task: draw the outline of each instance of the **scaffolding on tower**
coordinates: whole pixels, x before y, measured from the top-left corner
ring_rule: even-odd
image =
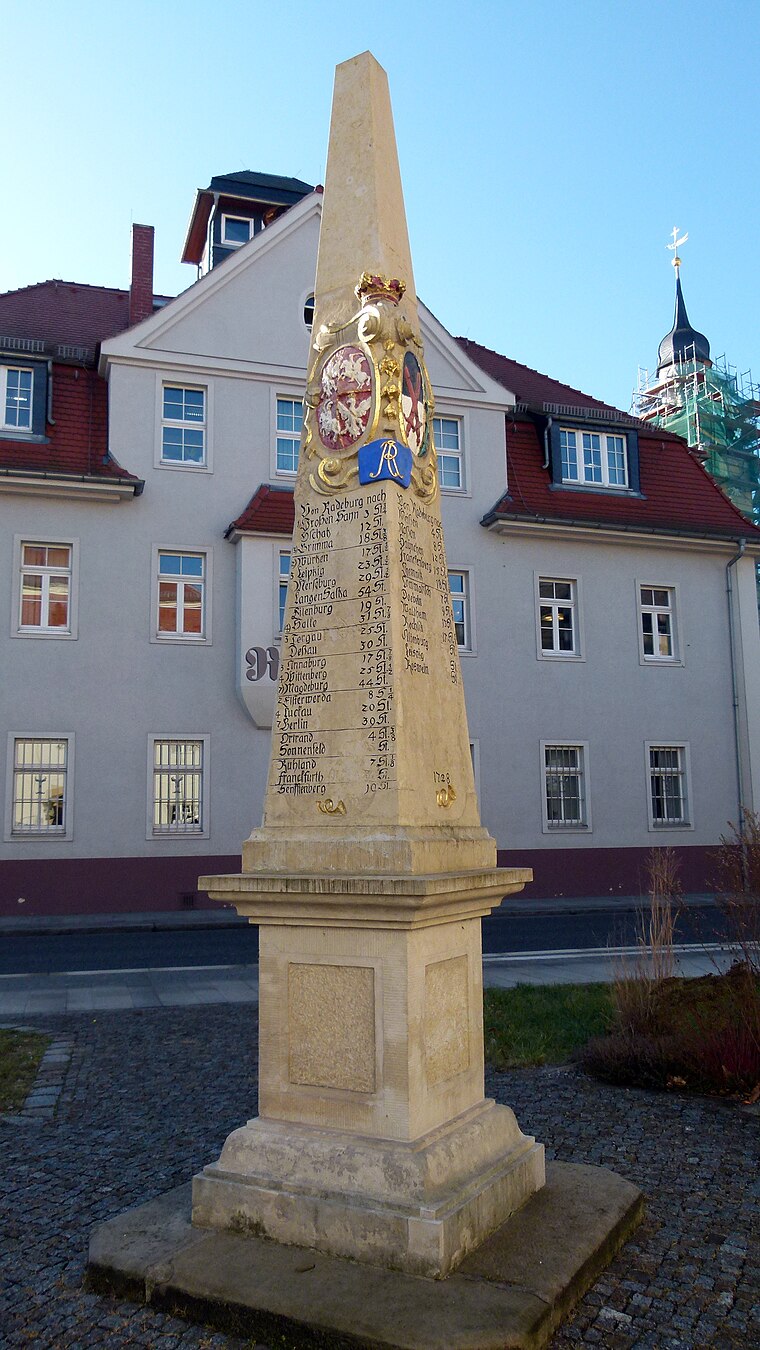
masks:
[[[741,375],[721,357],[711,363],[699,360],[691,343],[666,370],[652,376],[647,369],[639,367],[638,389],[634,393],[632,410],[640,419],[683,436],[711,474],[743,514],[760,524],[760,389],[752,380],[750,371]]]

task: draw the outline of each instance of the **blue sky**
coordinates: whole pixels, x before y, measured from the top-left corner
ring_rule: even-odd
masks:
[[[760,371],[757,315],[760,307],[756,239],[760,230],[756,79],[760,8],[754,0],[661,0],[514,0],[344,6],[232,0],[216,7],[196,0],[39,0],[27,5],[1,0],[4,107],[15,112],[13,134],[3,137],[4,210],[0,214],[0,291],[54,277],[113,286],[128,284],[131,221],[156,226],[156,290],[174,293],[193,282],[193,269],[178,262],[194,192],[215,174],[246,168],[323,180],[334,65],[369,47],[389,73],[418,291],[446,326],[627,409],[639,364],[651,365],[672,319],[674,279],[666,246],[673,224],[689,232],[681,275],[691,320],[738,369]]]

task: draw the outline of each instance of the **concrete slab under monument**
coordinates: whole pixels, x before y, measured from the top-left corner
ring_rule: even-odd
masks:
[[[232,1232],[200,1229],[190,1223],[189,1184],[99,1226],[90,1245],[88,1284],[96,1291],[142,1301],[162,1311],[206,1323],[228,1333],[264,1339],[285,1335],[293,1346],[374,1347],[399,1350],[539,1350],[639,1223],[643,1205],[639,1189],[604,1168],[555,1163],[547,1167],[547,1182],[516,1215],[496,1230],[446,1281],[433,1281]]]
[[[527,870],[496,868],[496,843],[480,825],[441,520],[431,390],[424,362],[387,79],[367,52],[337,68],[315,291],[315,313],[295,501],[296,515],[264,820],[244,844],[241,875],[200,878],[199,886],[260,926],[259,1117],[230,1134],[218,1159],[193,1178],[192,1207],[175,1193],[95,1230],[90,1253],[90,1276],[105,1286],[122,1278],[138,1295],[189,1311],[229,1308],[340,1331],[344,1344],[485,1346],[538,1345],[639,1216],[642,1198],[635,1187],[595,1168],[559,1168],[553,1186],[545,1186],[544,1148],[520,1130],[512,1110],[484,1098],[481,918],[532,878]],[[331,1296],[306,1298],[292,1274],[318,1269]],[[401,1334],[395,1304],[405,1308]]]

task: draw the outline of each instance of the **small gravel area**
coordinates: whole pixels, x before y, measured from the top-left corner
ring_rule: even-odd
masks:
[[[88,1234],[94,1224],[182,1183],[218,1155],[226,1134],[256,1113],[255,1041],[257,1012],[250,1004],[43,1018],[38,1025],[67,1044],[65,1072],[51,1118],[0,1118],[0,1341],[3,1347],[198,1347],[242,1347],[248,1343],[122,1301],[102,1298],[83,1290]],[[488,1076],[487,1093],[514,1107],[522,1127],[546,1143],[550,1158],[606,1165],[641,1186],[647,1195],[647,1216],[642,1226],[554,1338],[553,1346],[593,1345],[623,1350],[666,1347],[682,1350],[723,1350],[760,1346],[758,1113],[731,1103],[604,1087],[571,1069],[541,1069]]]

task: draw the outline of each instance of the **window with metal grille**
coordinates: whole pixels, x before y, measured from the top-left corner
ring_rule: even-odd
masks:
[[[67,796],[68,742],[66,738],[15,738],[13,754],[13,790],[11,828],[13,835],[65,835],[67,827]]]
[[[161,459],[163,463],[204,467],[206,459],[206,394],[204,389],[179,386],[163,386],[162,441]]]
[[[540,577],[538,582],[539,606],[540,648],[542,655],[578,655],[578,648],[576,609],[576,581]]]
[[[205,830],[203,798],[204,776],[204,740],[156,739],[153,743],[153,765],[152,830],[154,835],[179,834],[201,834]]]
[[[69,616],[72,566],[72,548],[69,544],[21,542],[21,572],[19,630],[70,632]]]
[[[675,638],[675,605],[673,589],[668,587],[640,586],[640,616],[642,651],[644,660],[657,661],[674,661],[677,657]]]
[[[157,637],[180,637],[200,639],[205,637],[205,555],[201,553],[182,553],[170,551],[158,551],[158,579]]]
[[[463,650],[471,650],[472,644],[469,605],[469,578],[467,572],[449,571],[448,575],[456,638],[458,647]]]
[[[650,791],[651,823],[653,828],[689,825],[689,816],[686,763],[686,751],[683,745],[670,746],[648,745]]]
[[[461,491],[465,487],[461,427],[461,420],[457,418],[435,416],[433,420],[433,431],[438,463],[439,483],[442,490]]]
[[[559,743],[543,745],[544,766],[546,826],[549,830],[568,828],[587,827],[588,821],[585,776],[585,749],[584,745]]]
[[[283,630],[288,583],[290,575],[291,563],[291,555],[289,551],[280,551],[278,562],[278,605],[279,633]]]
[[[278,397],[276,401],[276,467],[278,472],[293,474],[297,473],[303,414],[302,401],[289,398]]]

